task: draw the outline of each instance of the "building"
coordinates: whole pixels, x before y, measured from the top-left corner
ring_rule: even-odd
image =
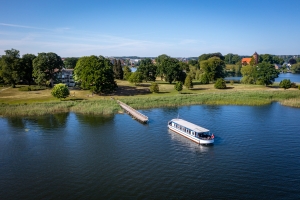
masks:
[[[75,86],[75,82],[73,78],[73,75],[74,69],[64,69],[64,68],[59,72],[57,74],[57,78],[60,82],[65,84],[70,87],[74,87]]]
[[[254,64],[256,64],[254,65],[258,64],[259,60],[259,56],[256,51],[252,56],[253,57],[247,58],[242,58],[241,62],[243,66],[244,65],[249,65],[252,59],[253,58],[255,62]]]

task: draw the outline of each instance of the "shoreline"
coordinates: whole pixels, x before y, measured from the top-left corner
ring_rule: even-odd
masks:
[[[149,95],[124,97],[125,96],[114,96],[115,101],[107,98],[91,100],[73,100],[42,102],[23,103],[13,104],[0,103],[0,117],[21,117],[52,114],[57,113],[72,112],[90,115],[103,115],[103,116],[116,114],[118,113],[122,113],[122,108],[117,104],[116,100],[120,100],[125,103],[136,109],[148,109],[166,107],[173,107],[193,105],[235,105],[258,106],[266,105],[274,102],[278,102],[282,105],[291,107],[300,108],[300,90],[287,90],[261,91],[257,90],[249,91],[230,91],[216,90],[218,91],[195,94],[191,94],[185,93],[167,96],[164,95],[160,96],[153,96]]]

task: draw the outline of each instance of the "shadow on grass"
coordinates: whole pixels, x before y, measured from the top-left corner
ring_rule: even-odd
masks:
[[[162,94],[169,93],[171,92],[159,92],[159,94]]]
[[[271,88],[276,89],[281,88],[277,85],[278,86],[272,85],[274,86],[266,86],[267,88]]]
[[[192,88],[189,90],[208,90],[210,88]]]
[[[184,92],[179,93],[182,94],[194,94],[196,93]]]
[[[126,96],[140,95],[149,94],[151,93],[148,87],[146,88],[138,88],[131,86],[119,86],[117,90],[117,91],[110,95]]]
[[[234,87],[227,87],[224,89],[234,89]]]

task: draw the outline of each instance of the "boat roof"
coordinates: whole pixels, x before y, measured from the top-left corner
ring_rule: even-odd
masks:
[[[199,126],[189,122],[182,119],[178,119],[179,118],[175,119],[172,119],[171,121],[183,126],[196,132],[209,132],[209,130],[205,128]]]

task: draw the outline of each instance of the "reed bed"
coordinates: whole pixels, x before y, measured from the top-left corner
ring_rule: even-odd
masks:
[[[244,105],[257,106],[269,104],[274,101],[279,101],[282,105],[296,107],[300,107],[300,91],[298,90],[251,90],[224,90],[220,91],[216,91],[194,94],[183,94],[161,95],[154,96],[150,95],[126,97],[114,97],[136,109],[141,109],[163,107],[175,107],[187,105],[199,105],[203,104],[210,105]],[[0,115],[5,116],[32,116],[43,115],[53,113],[60,113],[72,111],[73,112],[91,115],[110,115],[123,111],[116,101],[109,99],[99,99],[97,100],[75,100],[38,103],[8,104],[0,103]]]
[[[120,100],[136,109],[150,108],[161,107],[173,107],[185,105],[205,104],[210,105],[244,105],[259,106],[269,104],[273,101],[280,101],[293,98],[300,100],[300,91],[284,91],[286,92],[278,91],[235,91],[233,92],[217,92],[213,93],[191,94],[180,94],[172,96],[157,97],[145,98],[141,97],[139,98],[133,97],[120,99]]]
[[[52,113],[60,113],[67,112],[69,111],[69,107],[73,106],[73,102],[56,102],[54,103],[47,103],[27,104],[12,104],[14,105],[8,104],[1,104],[0,109],[0,115],[7,116],[38,116],[47,114]]]
[[[72,111],[78,113],[86,114],[103,115],[111,115],[116,113],[121,110],[120,106],[113,100],[108,100],[105,99],[101,100],[95,100],[89,101],[87,100],[79,102],[72,107],[71,107],[70,111]]]
[[[293,107],[300,108],[300,99],[292,98],[294,99],[289,99],[281,101],[280,100],[281,105]]]

